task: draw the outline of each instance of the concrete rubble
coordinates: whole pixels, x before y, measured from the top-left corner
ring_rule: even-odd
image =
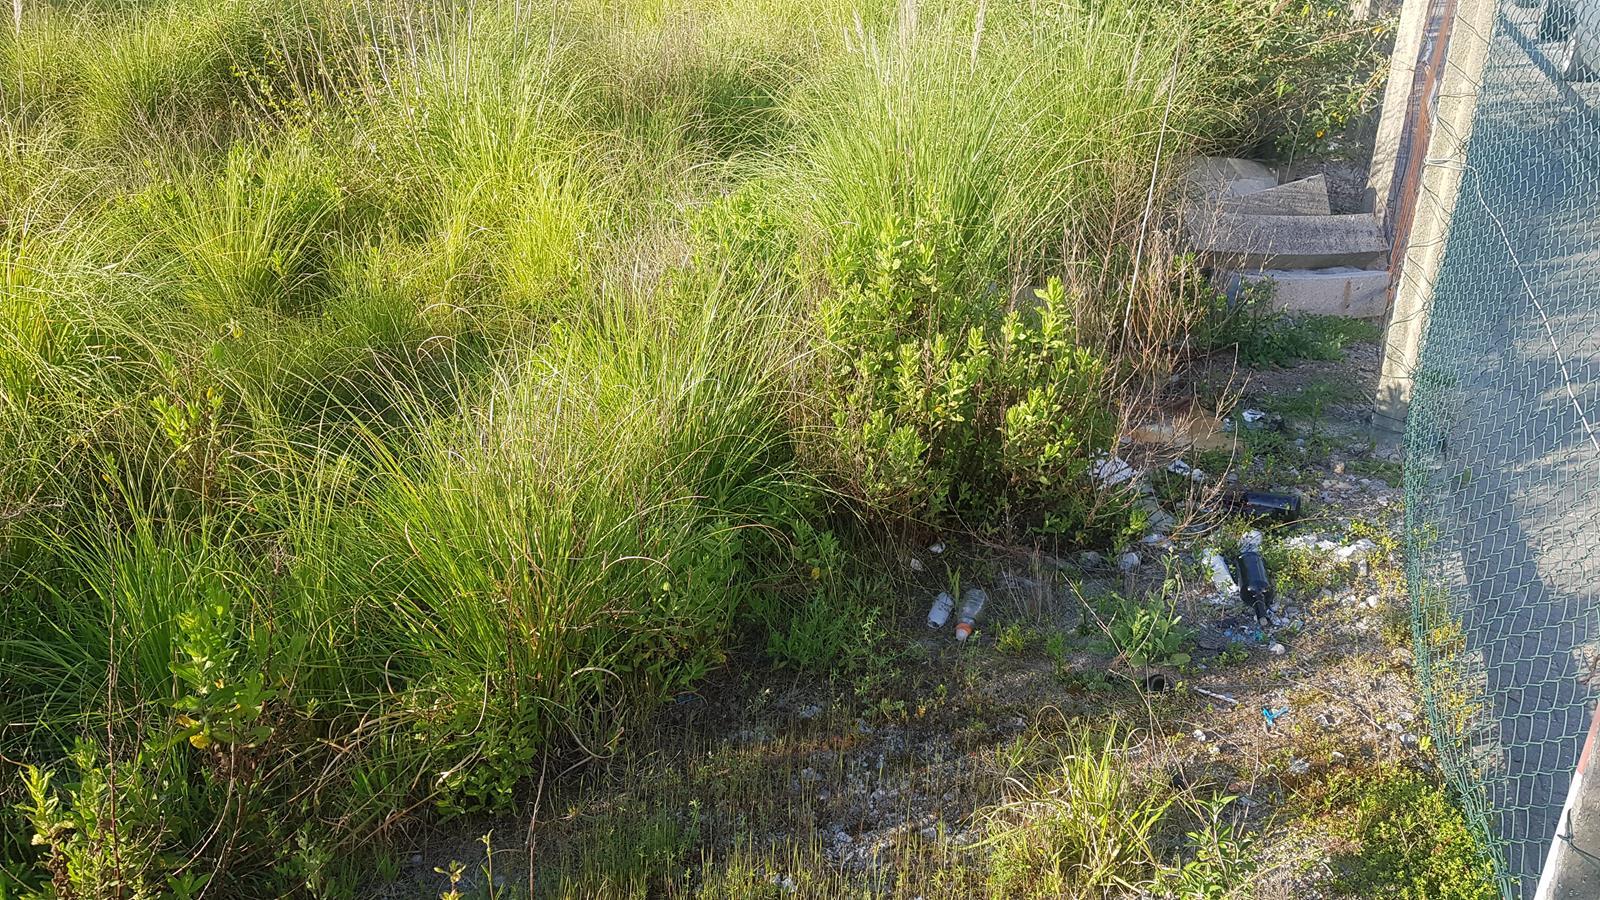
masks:
[[[1224,291],[1232,299],[1251,289],[1269,291],[1274,308],[1310,314],[1376,319],[1386,314],[1391,284],[1388,243],[1373,213],[1333,214],[1325,176],[1318,175],[1279,185],[1272,169],[1247,159],[1209,158],[1193,162],[1188,174],[1184,221],[1192,247],[1212,266]]]

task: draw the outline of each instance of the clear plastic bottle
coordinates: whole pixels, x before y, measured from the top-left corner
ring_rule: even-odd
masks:
[[[975,629],[975,624],[983,609],[988,599],[986,592],[978,588],[970,588],[963,592],[963,601],[955,631],[956,640],[963,642],[968,639]]]
[[[954,598],[947,592],[941,592],[936,596],[928,613],[927,624],[930,629],[936,629],[941,627],[947,622],[954,607]]]
[[[1209,569],[1213,585],[1220,595],[1225,598],[1238,595],[1238,587],[1224,558],[1216,549],[1209,548],[1202,553],[1201,563]]]

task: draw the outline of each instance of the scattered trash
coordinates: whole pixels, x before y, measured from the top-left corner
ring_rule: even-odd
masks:
[[[909,567],[913,573],[921,573],[925,571],[924,565],[919,558],[913,557],[910,558]]]
[[[947,621],[954,607],[954,600],[948,592],[940,592],[935,598],[928,613],[927,624],[930,629],[942,628]]]
[[[1288,714],[1290,711],[1289,707],[1277,708],[1262,707],[1261,711],[1265,722],[1265,727],[1270,730],[1275,727],[1279,719]]]
[[[1271,654],[1280,656],[1286,653],[1287,649],[1283,644],[1274,642],[1268,649]]]
[[[1261,554],[1262,534],[1258,531],[1250,531],[1240,541],[1241,550],[1238,561],[1240,593],[1242,601],[1253,610],[1259,623],[1270,621],[1270,610],[1274,597],[1274,589]]]
[[[981,589],[973,587],[963,592],[963,603],[955,630],[956,640],[963,642],[968,639],[974,630],[976,621],[988,600],[988,594]]]
[[[1290,761],[1288,768],[1289,773],[1296,776],[1308,774],[1311,768],[1309,761],[1297,758]]]
[[[1224,507],[1233,511],[1254,516],[1267,517],[1286,522],[1291,521],[1298,517],[1301,511],[1301,500],[1299,496],[1291,494],[1283,494],[1260,491],[1231,491],[1221,497],[1220,502]]]
[[[1166,467],[1166,471],[1173,474],[1188,478],[1195,481],[1206,481],[1208,476],[1202,471],[1193,467],[1181,458],[1173,461]]]
[[[1259,409],[1248,408],[1241,411],[1240,416],[1246,428],[1253,430],[1269,430],[1278,431],[1283,429],[1284,425],[1282,418],[1278,416]]]
[[[1171,680],[1165,675],[1161,673],[1151,673],[1145,677],[1143,684],[1143,688],[1146,692],[1153,693],[1161,693],[1169,690],[1172,686]]]
[[[1329,553],[1333,552],[1338,549],[1338,544],[1317,534],[1305,534],[1292,537],[1284,541],[1283,546],[1292,549],[1306,549]]]
[[[945,544],[941,541],[937,541],[928,547],[929,552],[935,555],[941,555],[946,549]]]
[[[1091,468],[1091,475],[1104,487],[1111,487],[1130,481],[1136,477],[1137,473],[1136,469],[1118,456],[1113,455],[1101,458],[1095,462]]]
[[[1342,752],[1335,750],[1330,753],[1330,761],[1336,764],[1343,763],[1347,757]]]
[[[1209,736],[1203,729],[1196,729],[1192,734],[1195,740],[1199,742],[1204,743],[1209,740]]]
[[[1377,544],[1369,539],[1363,538],[1350,545],[1339,547],[1334,551],[1334,555],[1341,561],[1361,560],[1366,558],[1369,554],[1378,549]]]
[[[1201,563],[1209,570],[1213,586],[1222,598],[1229,598],[1237,595],[1238,587],[1221,553],[1215,549],[1208,548],[1201,555]]]
[[[1210,698],[1224,702],[1231,706],[1236,706],[1239,701],[1234,697],[1224,694],[1213,692],[1202,688],[1194,687],[1193,690],[1197,693]]]

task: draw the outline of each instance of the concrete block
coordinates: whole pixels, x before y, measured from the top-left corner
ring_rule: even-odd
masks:
[[[1331,216],[1331,207],[1325,174],[1319,174],[1255,192],[1223,198],[1217,203],[1221,212],[1233,214],[1270,215]]]
[[[1190,164],[1185,176],[1188,188],[1187,193],[1192,199],[1213,200],[1252,193],[1274,187],[1279,183],[1276,172],[1260,163],[1237,158],[1209,157],[1199,159]]]
[[[1325,216],[1219,214],[1190,221],[1189,228],[1194,249],[1209,257],[1218,268],[1247,272],[1268,269],[1311,269],[1345,266],[1364,268],[1380,265],[1385,261],[1387,246],[1372,215],[1365,213]]]
[[[1390,273],[1385,270],[1363,270],[1345,267],[1323,270],[1270,270],[1242,275],[1240,279],[1243,285],[1269,284],[1273,290],[1272,301],[1275,308],[1320,315],[1335,315],[1356,318],[1377,318],[1386,314]]]

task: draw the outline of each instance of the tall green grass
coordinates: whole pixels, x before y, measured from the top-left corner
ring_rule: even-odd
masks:
[[[1171,361],[1195,304],[1159,228],[1164,191],[1207,109],[1203,81],[1174,49],[1189,36],[1172,4],[579,0],[572,4],[167,0],[161,2],[25,4],[21,30],[0,35],[0,743],[5,759],[33,767],[3,779],[5,877],[93,896],[329,894],[348,887],[368,843],[443,813],[507,807],[547,760],[604,752],[630,720],[724,663],[745,632],[795,633],[780,611],[860,599],[818,587],[821,556],[848,566],[850,526],[860,515],[1033,528],[1043,501],[1065,498],[1052,529],[1067,537],[1095,534],[1083,463],[1109,441],[1119,402]],[[888,504],[863,488],[888,468],[913,487],[922,474],[961,503]]]

